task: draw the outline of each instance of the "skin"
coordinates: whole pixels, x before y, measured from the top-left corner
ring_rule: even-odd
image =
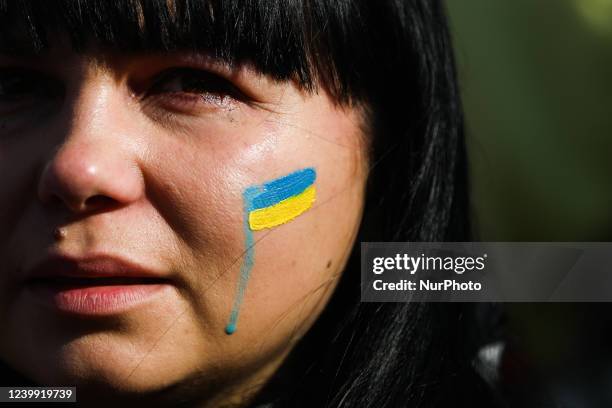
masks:
[[[182,394],[202,406],[242,406],[267,380],[301,336],[311,327],[330,297],[353,244],[361,216],[366,175],[360,110],[335,105],[326,91],[305,92],[290,81],[276,82],[245,65],[230,67],[199,54],[130,55],[97,50],[78,55],[61,44],[39,56],[18,58],[0,55],[0,68],[35,70],[43,84],[54,84],[57,95],[28,92],[9,98],[0,96],[0,307],[0,359],[38,383],[77,385],[80,402],[127,401],[161,391],[152,401],[164,401],[164,396]],[[115,315],[96,318],[67,315],[32,301],[21,282],[24,272],[50,254],[81,256],[92,253],[115,254],[160,272],[172,284],[147,303]],[[242,193],[246,187],[262,183],[306,167],[317,169],[317,198],[313,208],[292,221],[273,229],[255,232],[255,260],[235,335],[227,336],[224,331],[235,294],[244,248]],[[200,72],[209,73],[240,91],[193,89],[183,85]],[[162,74],[184,66],[194,70],[159,78]],[[66,234],[60,241],[52,236],[55,227],[63,227]]]

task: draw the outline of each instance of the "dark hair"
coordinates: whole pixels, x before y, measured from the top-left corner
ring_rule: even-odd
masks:
[[[359,241],[462,241],[470,239],[466,154],[464,145],[462,112],[445,12],[440,0],[335,0],[223,1],[219,0],[21,1],[0,0],[0,49],[13,53],[37,53],[49,46],[50,33],[65,32],[78,52],[94,44],[126,51],[202,49],[227,62],[250,62],[261,72],[281,80],[295,80],[305,89],[326,88],[338,104],[361,104],[367,107],[370,142],[370,168],[364,218],[358,239],[340,283],[324,313],[258,397],[258,403],[269,403],[273,406],[394,407],[484,405],[486,390],[469,364],[475,345],[470,339],[470,304],[361,303],[359,295]]]

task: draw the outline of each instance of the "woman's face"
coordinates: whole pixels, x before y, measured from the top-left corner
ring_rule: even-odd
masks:
[[[212,405],[258,388],[315,320],[331,294],[351,249],[361,216],[365,179],[365,166],[361,117],[357,110],[335,106],[326,92],[306,93],[291,82],[277,82],[245,66],[229,67],[197,53],[125,55],[101,50],[78,54],[61,45],[32,58],[0,56],[0,322],[4,330],[0,340],[0,359],[39,383],[76,385],[85,399],[87,393],[143,393],[189,382],[198,384],[198,390]],[[289,221],[272,228],[253,231],[245,220],[244,190],[307,168],[316,170],[316,201],[302,214],[285,214]],[[226,330],[241,284],[245,287],[234,334],[227,335]],[[255,241],[251,251],[245,247],[250,233]],[[248,258],[253,264],[248,275]]]

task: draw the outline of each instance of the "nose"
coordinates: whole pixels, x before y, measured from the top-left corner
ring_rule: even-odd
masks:
[[[39,197],[43,203],[59,202],[72,212],[79,213],[102,209],[102,207],[115,207],[119,205],[126,205],[137,200],[141,195],[142,190],[140,174],[134,166],[130,165],[128,159],[121,156],[113,146],[105,146],[101,143],[95,143],[86,144],[71,142],[62,147],[47,164],[42,175],[39,186]]]
[[[112,96],[115,92],[107,86],[101,88],[92,84],[88,89],[83,89],[74,97],[65,119],[68,125],[62,138],[62,143],[46,163],[38,184],[38,197],[45,204],[59,204],[76,214],[94,211],[101,211],[126,205],[139,199],[144,193],[143,178],[137,160],[137,152],[134,143],[129,143],[129,134],[136,131],[126,114],[125,103]]]

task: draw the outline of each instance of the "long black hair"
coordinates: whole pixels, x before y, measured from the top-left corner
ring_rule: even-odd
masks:
[[[36,53],[48,48],[52,32],[67,33],[75,50],[84,50],[93,44],[127,52],[201,49],[226,62],[250,62],[261,72],[279,80],[296,80],[304,90],[326,89],[338,104],[366,106],[370,164],[364,216],[358,239],[340,283],[324,313],[258,397],[254,405],[327,407],[477,406],[486,390],[469,365],[475,347],[470,338],[470,306],[458,304],[361,303],[359,296],[359,241],[469,241],[469,207],[466,157],[461,106],[453,56],[444,7],[440,0],[172,0],[60,1],[0,0],[0,50],[11,53]]]

